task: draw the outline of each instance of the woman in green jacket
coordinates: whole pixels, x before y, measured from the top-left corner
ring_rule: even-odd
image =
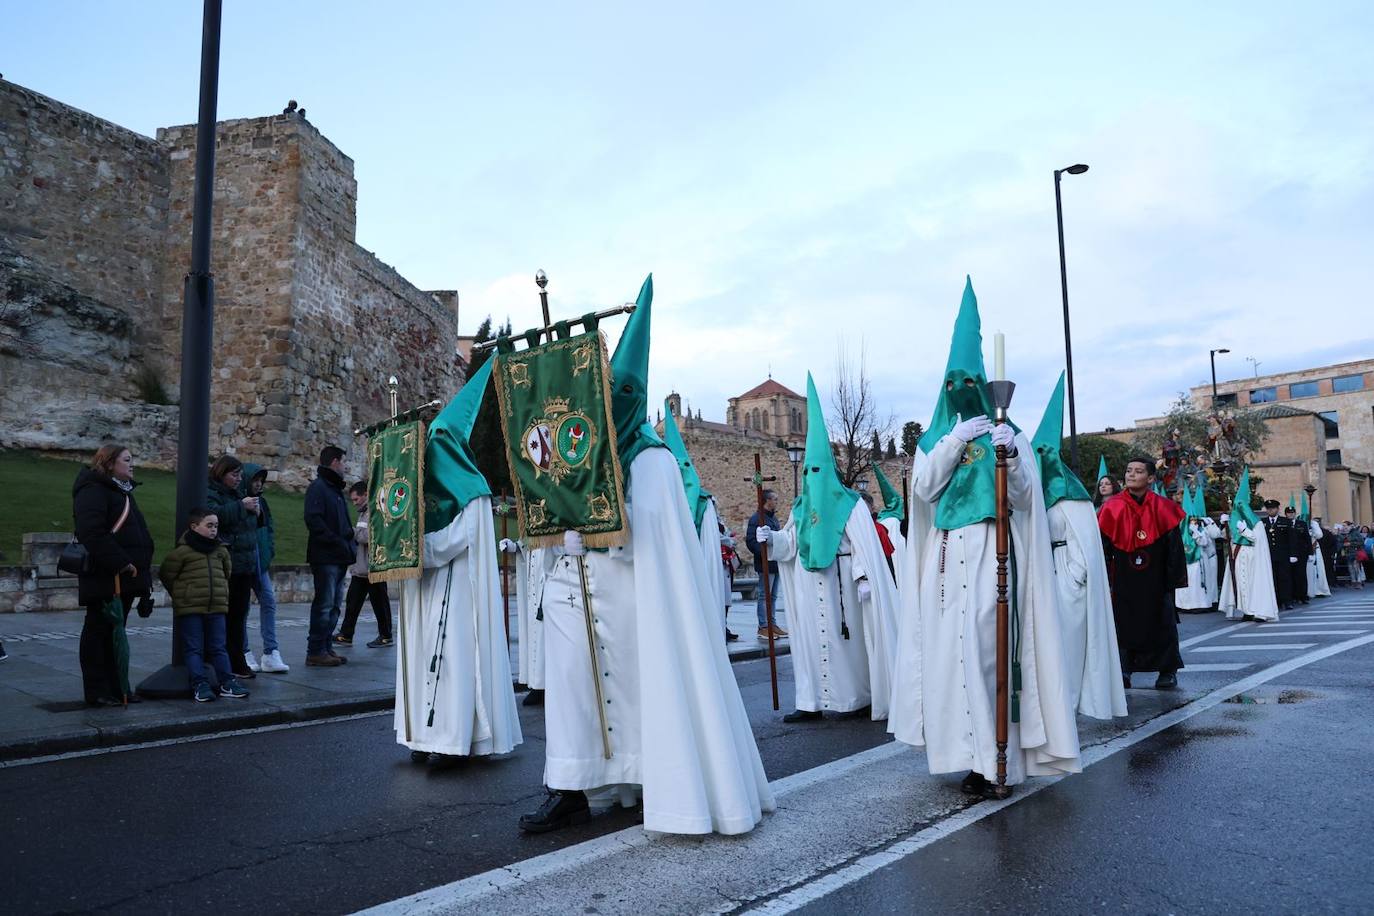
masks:
[[[219,518],[219,540],[229,548],[232,566],[229,582],[226,647],[234,673],[238,678],[251,679],[255,677],[246,660],[246,622],[259,565],[257,528],[260,509],[259,498],[240,494],[243,466],[240,460],[228,454],[217,459],[211,469],[207,496],[209,509]]]

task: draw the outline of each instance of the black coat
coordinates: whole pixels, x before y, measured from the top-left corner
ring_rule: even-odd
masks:
[[[132,575],[125,573],[120,578],[120,592],[123,597],[139,597],[151,594],[151,568],[154,551],[154,543],[144,518],[131,491],[126,494],[111,478],[90,468],[82,468],[73,484],[73,512],[76,537],[87,550],[91,558],[93,570],[91,575],[79,577],[79,602],[86,606],[114,596],[114,577],[125,567],[131,564],[138,570]],[[117,533],[112,533],[128,498],[129,515]]]
[[[258,517],[243,507],[241,493],[213,479],[208,482],[207,497],[207,508],[216,513],[219,524],[218,539],[230,549],[233,575],[253,574],[257,569],[258,540],[257,529]]]
[[[304,519],[308,531],[307,562],[312,565],[351,565],[356,559],[353,525],[344,491],[344,482],[341,476],[329,468],[321,466],[317,470],[317,477],[307,488],[304,507]]]

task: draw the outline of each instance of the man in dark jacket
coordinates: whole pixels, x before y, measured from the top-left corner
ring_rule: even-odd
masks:
[[[311,565],[314,581],[314,598],[311,605],[306,664],[310,666],[337,666],[347,661],[333,653],[330,640],[338,620],[348,567],[356,559],[352,520],[344,493],[343,464],[344,450],[330,444],[321,451],[316,479],[309,485],[305,495],[304,518],[308,531],[307,562]]]
[[[151,573],[154,542],[134,497],[133,462],[129,450],[120,445],[105,445],[96,454],[91,466],[80,470],[73,487],[73,513],[76,538],[88,551],[91,572],[79,577],[79,602],[86,610],[79,648],[85,698],[89,705],[122,705],[121,690],[115,668],[113,625],[103,615],[104,604],[116,594],[116,580],[125,618],[136,599],[141,599],[140,615],[150,613]]]
[[[774,514],[776,510],[776,492],[770,489],[764,491],[764,516],[762,521],[757,511],[748,520],[746,535],[746,545],[753,555],[754,567],[760,578],[756,608],[759,639],[768,639],[767,609],[765,605],[764,578],[761,562],[760,546],[756,536],[757,528],[761,524],[774,530],[781,530],[781,525]],[[773,634],[775,638],[787,637],[787,632],[776,625],[776,612],[781,609],[781,594],[777,579],[778,567],[776,562],[770,560],[766,576],[768,588],[772,595],[774,613]]]

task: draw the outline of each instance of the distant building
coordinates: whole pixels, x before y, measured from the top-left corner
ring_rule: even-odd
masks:
[[[807,419],[806,398],[769,377],[769,379],[742,394],[729,399],[726,414],[726,424],[735,428],[760,432],[785,440],[805,440]]]

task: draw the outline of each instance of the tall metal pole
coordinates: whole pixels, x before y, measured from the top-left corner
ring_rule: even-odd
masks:
[[[207,488],[211,370],[214,300],[214,278],[210,271],[211,228],[217,115],[217,98],[222,0],[204,0],[198,125],[196,148],[191,267],[185,278],[181,356],[179,427],[175,540],[186,528],[190,510],[205,503]]]
[[[1215,365],[1215,358],[1216,350],[1209,350],[1209,356],[1211,367],[1212,404],[1215,409],[1218,397],[1217,384]]]
[[[211,226],[217,113],[217,98],[222,0],[204,0],[193,213],[191,266],[184,283],[180,380],[180,394],[174,542],[187,530],[189,511],[206,503],[208,483],[209,422],[214,300],[214,278],[210,271]],[[137,693],[149,698],[185,698],[190,690],[190,675],[184,664],[179,624],[174,618],[171,661],[138,684]],[[217,683],[212,671],[207,672],[212,684]]]
[[[1066,361],[1066,372],[1069,415],[1071,462],[1075,472],[1079,473],[1076,425],[1076,407],[1072,358],[1069,305],[1067,289],[1066,260],[1062,211],[1061,176],[1065,169],[1055,169],[1054,175],[1056,211],[1058,235]],[[1087,170],[1086,166],[1071,166],[1072,173],[1080,173]]]

